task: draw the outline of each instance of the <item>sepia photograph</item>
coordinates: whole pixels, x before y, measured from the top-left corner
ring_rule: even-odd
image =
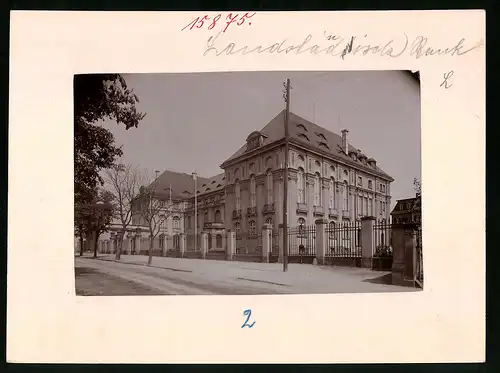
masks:
[[[76,296],[181,295],[230,295],[368,293],[421,291],[424,286],[421,204],[421,112],[419,71],[373,70],[367,71],[222,72],[170,74],[83,74],[74,76],[74,242]]]

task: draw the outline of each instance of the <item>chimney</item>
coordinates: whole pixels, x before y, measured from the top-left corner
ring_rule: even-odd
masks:
[[[346,129],[344,129],[341,131],[342,135],[342,148],[345,153],[348,154],[348,143],[347,136],[348,130]]]

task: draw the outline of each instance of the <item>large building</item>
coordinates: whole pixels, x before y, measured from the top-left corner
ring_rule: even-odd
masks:
[[[222,247],[222,230],[232,230],[252,234],[260,231],[264,224],[271,224],[276,231],[283,220],[284,130],[285,111],[282,111],[259,131],[250,133],[242,147],[221,164],[222,173],[209,178],[168,171],[162,172],[151,187],[154,191],[154,197],[164,205],[165,216],[160,235],[175,236],[181,232],[191,236],[197,231],[208,230],[213,238],[209,245],[213,248]],[[292,227],[300,225],[313,225],[316,219],[323,218],[332,222],[353,221],[365,216],[372,216],[379,220],[390,219],[391,183],[394,179],[381,169],[374,158],[365,154],[350,143],[348,131],[344,130],[338,135],[290,112],[289,125],[289,136],[288,224]],[[133,219],[134,228],[143,225],[137,213]],[[197,215],[195,219],[195,203]],[[187,245],[193,244],[188,240]],[[174,246],[178,245],[174,239]]]

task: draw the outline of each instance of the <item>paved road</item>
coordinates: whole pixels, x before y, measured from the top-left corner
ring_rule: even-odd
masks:
[[[147,256],[123,256],[120,262],[113,261],[113,256],[105,256],[97,259],[75,257],[75,268],[85,268],[130,282],[158,294],[177,295],[235,295],[341,293],[361,292],[366,293],[404,291],[416,291],[410,288],[388,285],[381,283],[388,274],[364,269],[341,267],[322,267],[309,265],[289,264],[289,272],[283,273],[280,264],[251,263],[208,260],[154,257],[152,267],[146,266]],[[131,290],[130,294],[137,295],[137,291]]]

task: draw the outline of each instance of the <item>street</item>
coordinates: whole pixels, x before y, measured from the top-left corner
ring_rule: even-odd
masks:
[[[388,285],[386,280],[391,275],[386,272],[379,272],[358,268],[326,266],[316,266],[304,264],[289,264],[288,272],[282,272],[282,265],[277,263],[270,264],[246,262],[154,257],[152,266],[147,267],[147,256],[133,256],[123,255],[120,262],[114,262],[114,255],[105,255],[95,259],[88,257],[75,257],[76,295],[250,295],[273,294],[311,294],[334,293],[360,293],[417,291],[412,288]]]

